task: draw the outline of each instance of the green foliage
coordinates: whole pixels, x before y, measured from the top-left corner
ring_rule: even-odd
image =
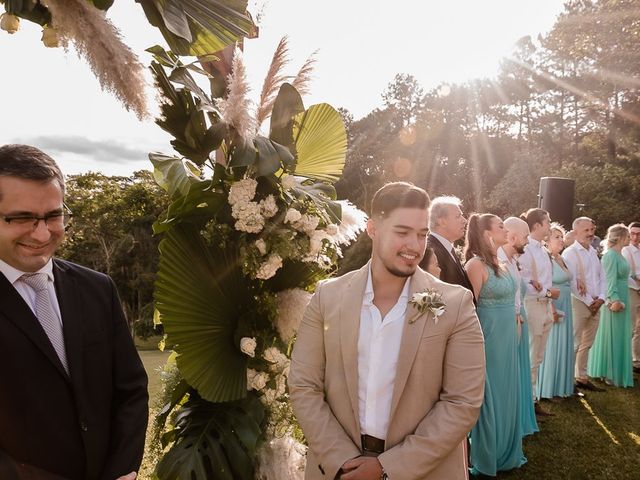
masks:
[[[261,424],[264,418],[264,410],[260,401],[256,395],[250,395],[245,399],[237,402],[217,403],[210,403],[197,398],[188,401],[177,413],[174,429],[164,435],[171,438],[174,443],[158,464],[156,474],[160,480],[252,480],[254,472],[254,460],[257,443],[261,433]]]
[[[149,22],[160,30],[172,51],[178,55],[191,56],[203,56],[215,53],[220,51],[245,37],[251,38],[256,35],[256,26],[246,10],[248,0],[136,0],[142,7]]]
[[[243,398],[247,395],[246,380],[247,356],[240,351],[239,344],[241,338],[250,334],[249,324],[259,309],[251,299],[251,285],[241,271],[237,249],[221,247],[217,245],[208,246],[197,228],[183,225],[171,229],[160,244],[161,257],[156,285],[155,300],[169,342],[175,344],[178,368],[189,384],[196,388],[202,397],[212,402],[224,402]]]

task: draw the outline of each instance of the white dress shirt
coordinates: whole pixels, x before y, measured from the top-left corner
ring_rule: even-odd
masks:
[[[515,314],[519,315],[521,311],[521,273],[518,268],[518,262],[515,254],[511,261],[502,247],[499,247],[497,251],[497,256],[500,262],[504,263],[515,282],[516,286],[515,301]]]
[[[623,247],[622,254],[629,264],[630,268],[628,283],[629,288],[636,290],[640,290],[640,248],[634,246],[630,244],[630,245]],[[637,281],[632,278],[632,274],[636,276]],[[635,271],[633,271],[633,267],[635,264]]]
[[[459,259],[455,258],[453,254],[452,253],[452,249],[454,248],[454,244],[445,238],[438,234],[432,231],[429,233],[434,236],[444,247],[449,254],[451,255],[454,260],[459,261]]]
[[[60,322],[62,323],[60,309],[54,286],[53,263],[51,258],[45,266],[35,272],[21,272],[0,259],[0,271],[14,287],[36,316],[36,294],[35,290],[24,282],[19,278],[26,273],[45,273],[48,277],[48,291],[53,308]]]
[[[552,289],[552,263],[551,258],[548,252],[543,246],[541,242],[530,237],[528,243],[525,247],[525,253],[521,255],[518,259],[522,269],[520,272],[527,285],[527,290],[526,295],[530,297],[545,298],[547,290]],[[536,290],[531,283],[535,279],[542,287],[540,291]],[[535,270],[533,265],[535,261]]]
[[[409,296],[410,276],[406,281],[398,301],[383,319],[377,307],[373,304],[374,294],[370,267],[362,305],[358,344],[358,382],[360,432],[381,439],[386,439],[388,429],[397,365]]]
[[[572,295],[588,306],[597,298],[604,300],[606,297],[606,278],[599,258],[595,249],[591,245],[587,250],[578,242],[576,241],[562,252],[562,256],[572,276],[571,286],[572,290]],[[586,290],[586,294],[581,296],[578,292],[578,282],[581,274],[579,265],[579,258],[584,272],[584,279]]]

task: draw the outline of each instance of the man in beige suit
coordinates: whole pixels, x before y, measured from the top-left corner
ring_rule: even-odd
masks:
[[[471,293],[462,287],[442,282],[418,268],[425,251],[427,233],[429,197],[425,191],[410,184],[398,182],[385,185],[374,196],[367,231],[373,242],[372,260],[359,270],[319,284],[302,321],[293,353],[289,384],[294,410],[309,444],[305,479],[378,480],[453,480],[466,478],[465,437],[476,421],[483,398],[485,367],[482,332],[474,309]],[[441,293],[445,312],[438,316],[430,308],[420,309],[413,304],[414,296],[429,289]]]

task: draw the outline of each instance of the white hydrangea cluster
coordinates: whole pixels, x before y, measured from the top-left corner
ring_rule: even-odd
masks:
[[[231,184],[228,200],[229,204],[233,206],[239,203],[246,203],[252,200],[255,196],[257,185],[257,180],[250,178],[246,178]]]
[[[251,390],[262,391],[266,386],[269,379],[268,373],[264,372],[260,372],[253,369],[247,369],[247,390]]]
[[[258,269],[255,276],[258,279],[266,280],[274,276],[279,268],[281,268],[283,264],[283,258],[276,254],[271,254],[267,259]]]
[[[232,207],[232,216],[236,219],[235,230],[242,231],[249,233],[259,233],[264,228],[265,220],[261,213],[261,209],[259,204],[255,202],[250,201],[245,203],[235,203]]]
[[[277,214],[278,209],[274,195],[268,195],[267,197],[259,202],[261,214],[266,218],[271,218]]]

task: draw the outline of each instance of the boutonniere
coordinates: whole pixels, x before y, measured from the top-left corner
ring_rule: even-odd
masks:
[[[417,310],[421,313],[429,311],[434,315],[434,323],[437,324],[439,316],[441,316],[445,311],[446,305],[442,299],[442,294],[438,291],[434,289],[428,289],[422,292],[418,292],[413,295],[409,303]],[[415,317],[410,320],[409,324],[415,322]]]

